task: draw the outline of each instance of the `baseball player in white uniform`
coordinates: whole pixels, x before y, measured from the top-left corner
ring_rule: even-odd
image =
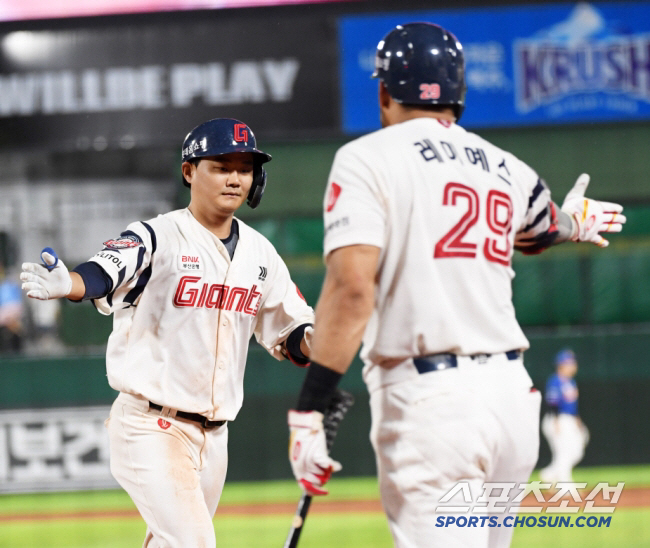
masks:
[[[192,189],[189,207],[162,215],[148,221],[132,223],[118,238],[104,242],[104,249],[70,273],[50,249],[41,255],[46,266],[25,262],[21,278],[28,296],[39,300],[66,297],[74,301],[91,299],[100,313],[114,315],[114,327],[107,346],[107,373],[110,386],[119,391],[108,420],[111,472],[129,494],[148,525],[144,548],[192,548],[217,546],[212,521],[223,488],[227,465],[228,421],[234,420],[242,404],[244,369],[251,335],[276,359],[287,357],[299,365],[307,365],[313,311],[305,302],[271,242],[233,215],[245,201],[257,207],[266,185],[266,173],[262,165],[272,158],[258,149],[254,135],[248,125],[233,119],[213,119],[199,126],[187,135],[182,150],[183,182]]]
[[[290,459],[294,475],[307,493],[326,494],[324,484],[342,465],[328,457],[322,425],[323,413],[339,380],[348,367],[362,341],[363,377],[369,390],[372,419],[371,439],[376,455],[382,501],[397,548],[508,547],[513,529],[499,526],[504,508],[492,508],[484,514],[464,514],[477,518],[466,527],[440,526],[449,512],[441,508],[441,498],[461,482],[466,482],[475,503],[485,482],[526,482],[538,458],[540,397],[523,365],[523,351],[530,346],[515,318],[511,289],[513,249],[534,254],[553,244],[569,240],[607,245],[600,232],[619,232],[625,220],[620,206],[584,198],[589,177],[582,174],[560,208],[554,204],[544,181],[525,163],[456,124],[464,108],[465,84],[462,46],[450,32],[426,22],[397,26],[378,45],[376,60],[382,129],[344,145],[334,159],[324,204],[326,276],[317,308],[310,364],[296,409],[289,411]],[[511,491],[498,506],[513,506]],[[460,492],[449,503],[465,502]]]
[[[542,420],[541,429],[549,444],[551,450],[552,458],[548,466],[540,470],[540,479],[545,482],[573,482],[572,470],[582,459],[589,440],[589,431],[579,416],[578,397],[578,388],[574,378],[578,369],[578,364],[574,352],[569,349],[559,351],[556,357],[556,373],[549,378],[546,385],[545,398],[548,409]]]

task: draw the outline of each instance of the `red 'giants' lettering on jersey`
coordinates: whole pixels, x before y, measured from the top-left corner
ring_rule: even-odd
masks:
[[[341,193],[342,189],[337,183],[333,182],[332,181],[329,191],[327,199],[327,204],[326,208],[327,212],[331,212],[335,206],[337,200]]]
[[[250,289],[239,287],[232,287],[222,284],[210,284],[206,282],[199,284],[201,278],[194,276],[183,276],[180,280],[174,297],[173,304],[178,307],[199,307],[233,310],[255,316],[259,309],[262,294],[256,290],[258,286],[254,285]]]

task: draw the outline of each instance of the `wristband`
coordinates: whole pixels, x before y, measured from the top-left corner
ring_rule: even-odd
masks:
[[[312,361],[303,384],[296,409],[298,411],[310,411],[315,410],[324,413],[334,393],[339,382],[343,375],[331,369]]]
[[[297,365],[301,366],[305,366],[309,364],[309,358],[302,353],[300,346],[300,344],[304,337],[305,329],[313,324],[306,323],[299,326],[291,332],[286,341],[285,346],[290,360]]]
[[[111,279],[101,266],[94,262],[89,261],[75,267],[72,271],[80,275],[84,283],[85,291],[82,301],[104,297],[111,292],[113,283]]]

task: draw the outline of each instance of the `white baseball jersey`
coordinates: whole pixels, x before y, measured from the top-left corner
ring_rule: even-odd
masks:
[[[343,146],[337,153],[332,167],[325,199],[325,255],[338,248],[356,244],[366,244],[381,248],[375,309],[366,329],[361,356],[366,363],[366,382],[374,364],[393,364],[410,357],[445,352],[467,355],[502,352],[528,348],[529,344],[517,322],[512,301],[511,280],[514,276],[511,261],[514,247],[536,252],[547,245],[557,227],[549,190],[533,170],[515,157],[455,124],[430,118],[418,118],[371,133]]]
[[[291,279],[286,266],[270,242],[239,219],[239,240],[232,261],[222,241],[196,220],[188,209],[171,212],[148,221],[132,223],[118,239],[105,242],[105,248],[90,259],[102,267],[114,282],[111,294],[92,302],[102,314],[114,313],[114,324],[107,348],[107,373],[110,386],[119,391],[141,396],[160,405],[188,412],[199,413],[212,420],[234,420],[242,404],[244,373],[249,341],[253,334],[261,345],[277,359],[283,359],[278,347],[298,325],[313,322],[313,310],[306,303]]]

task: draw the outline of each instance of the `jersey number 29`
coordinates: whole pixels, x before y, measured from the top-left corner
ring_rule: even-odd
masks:
[[[467,208],[461,218],[435,245],[434,258],[444,258],[455,257],[476,258],[479,244],[465,239],[469,230],[478,222],[481,210],[478,193],[472,188],[457,182],[448,182],[444,189],[443,204],[455,206],[460,199],[466,202]],[[485,209],[487,218],[487,226],[494,237],[486,237],[483,243],[482,251],[487,260],[507,266],[510,264],[511,245],[508,237],[512,226],[512,220],[513,208],[511,199],[507,194],[493,189],[488,192]]]

